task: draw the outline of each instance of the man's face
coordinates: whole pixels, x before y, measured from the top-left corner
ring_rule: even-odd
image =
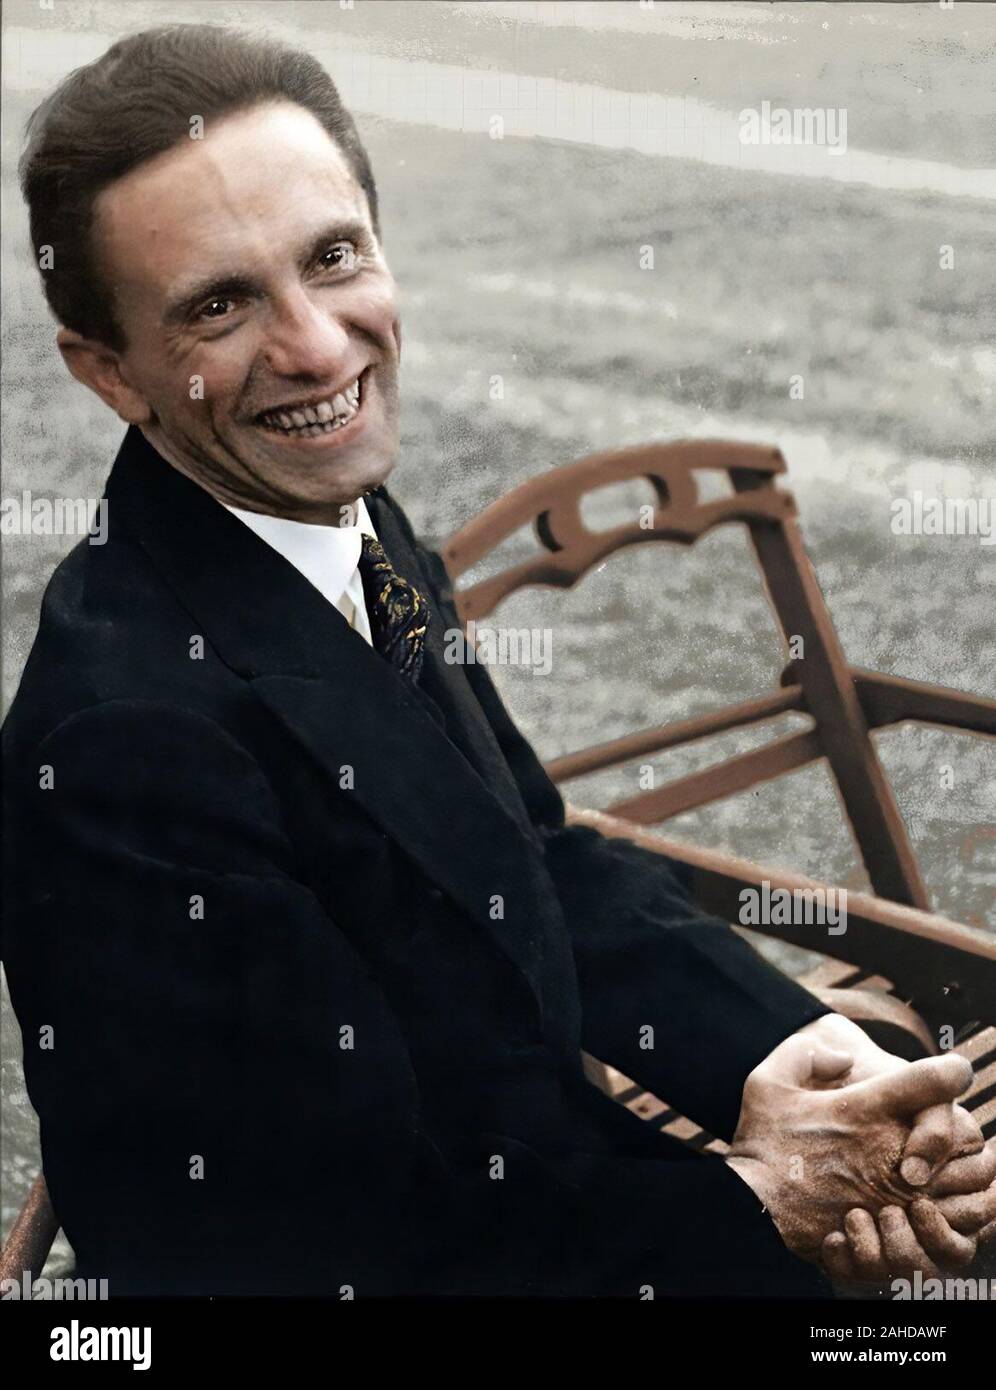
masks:
[[[341,507],[388,477],[398,449],[398,372],[400,332],[393,280],[372,228],[366,198],[339,149],[308,110],[282,101],[230,115],[111,185],[97,197],[94,236],[128,348],[116,361],[124,387],[118,412],[139,425],[163,456],[226,503],[303,520],[337,523]]]

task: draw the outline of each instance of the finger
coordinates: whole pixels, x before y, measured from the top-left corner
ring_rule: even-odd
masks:
[[[895,1116],[913,1115],[930,1107],[953,1101],[971,1085],[972,1065],[958,1054],[948,1053],[942,1056],[921,1059],[905,1067],[855,1084],[852,1089],[854,1106],[859,1113],[874,1117],[883,1114]]]
[[[847,1212],[844,1221],[844,1228],[854,1269],[859,1278],[871,1282],[882,1282],[887,1276],[880,1237],[874,1218],[864,1209],[857,1208]]]
[[[977,1248],[982,1249],[995,1242],[996,1242],[996,1219],[984,1227],[976,1236]]]
[[[980,1152],[985,1146],[986,1142],[982,1131],[974,1117],[964,1106],[956,1105],[954,1109],[955,1123],[955,1156],[960,1157]]]
[[[899,1173],[910,1186],[923,1187],[943,1163],[953,1156],[955,1149],[955,1114],[952,1104],[946,1103],[930,1107],[916,1116],[904,1148]]]
[[[971,1263],[976,1254],[976,1241],[953,1230],[934,1203],[926,1198],[920,1197],[913,1201],[909,1209],[909,1221],[923,1250],[942,1267],[961,1268]]]
[[[824,1240],[821,1247],[821,1261],[832,1281],[841,1284],[851,1284],[857,1282],[846,1237],[841,1231],[830,1233]]]
[[[970,1194],[952,1196],[938,1199],[936,1204],[946,1220],[955,1230],[964,1234],[974,1235],[996,1217],[996,1181],[982,1191]]]
[[[881,1209],[878,1222],[882,1244],[884,1261],[891,1276],[910,1276],[918,1270],[925,1276],[937,1277],[939,1270],[920,1245],[905,1211],[898,1207],[892,1206]]]
[[[930,1183],[928,1190],[931,1196],[936,1197],[975,1193],[988,1187],[996,1177],[996,1150],[986,1149],[981,1152],[966,1157],[954,1159],[941,1168]]]

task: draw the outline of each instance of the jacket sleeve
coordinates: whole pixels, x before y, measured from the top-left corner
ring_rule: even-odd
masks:
[[[753,1193],[721,1161],[571,1153],[549,1159],[504,1134],[482,1136],[508,1165],[508,1182],[490,1182],[487,1162],[447,1168],[420,1127],[417,1088],[403,1037],[384,997],[323,906],[299,879],[275,794],[260,767],[239,741],[205,716],[164,703],[116,700],[88,708],[67,719],[37,746],[39,768],[8,770],[24,783],[7,791],[24,815],[17,896],[4,938],[12,997],[22,1028],[28,1092],[40,1118],[45,1171],[56,1212],[77,1255],[78,1277],[109,1277],[109,1294],[332,1294],[349,1285],[357,1296],[423,1291],[454,1295],[533,1292],[551,1259],[557,1290],[638,1295],[649,1282],[659,1294],[825,1293],[819,1276],[789,1255]],[[703,1209],[723,1236],[721,1258],[701,1231]],[[540,1253],[522,1256],[528,1237]]]
[[[274,793],[250,753],[216,723],[198,713],[154,702],[118,700],[88,708],[64,721],[37,749],[51,785],[42,789],[36,767],[23,793],[35,842],[27,886],[5,936],[14,1002],[23,1028],[28,1093],[40,1117],[45,1169],[56,1211],[88,1274],[114,1270],[140,1288],[154,1267],[165,1291],[292,1292],[298,1289],[377,1291],[387,1280],[409,1187],[420,1160],[415,1080],[403,1037],[382,993],[314,894],[299,880]],[[51,1043],[36,1044],[47,1027]]]
[[[782,1040],[829,1010],[818,999],[768,963],[722,919],[703,912],[692,900],[686,867],[625,840],[609,839],[590,827],[566,825],[563,800],[528,743],[512,721],[483,663],[472,663],[463,668],[515,778],[530,817],[540,834],[571,938],[581,994],[583,1048],[622,1071],[714,1135],[729,1140],[735,1130],[745,1078]],[[419,547],[428,576],[451,625],[459,624],[445,565],[438,553]]]

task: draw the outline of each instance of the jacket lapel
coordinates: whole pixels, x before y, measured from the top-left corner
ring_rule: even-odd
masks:
[[[446,733],[419,692],[359,636],[294,567],[203,490],[162,459],[136,427],[129,428],[107,486],[109,524],[122,524],[134,535],[226,665],[249,682],[253,693],[339,785],[344,765],[353,768],[353,792],[364,809],[407,854],[482,927],[524,974],[539,1006],[544,922],[558,903],[539,848]],[[388,533],[386,547],[397,550],[397,532]],[[443,617],[434,609],[435,628]]]

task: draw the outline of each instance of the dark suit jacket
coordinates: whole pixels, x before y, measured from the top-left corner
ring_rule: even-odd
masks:
[[[782,1039],[826,1010],[810,994],[766,965],[726,924],[696,910],[671,862],[564,822],[562,800],[503,707],[484,667],[443,661],[444,630],[459,626],[440,556],[418,545],[404,514],[383,487],[369,499],[373,522],[397,570],[423,587],[433,614],[420,685],[400,677],[290,565],[129,428],[107,485],[109,541],[76,546],[48,584],[39,631],[4,732],[7,812],[5,959],[52,1200],[84,1275],[110,1278],[110,1292],[242,1292],[560,1294],[791,1294],[827,1291],[817,1273],[788,1253],[751,1190],[718,1158],[693,1155],[602,1095],[582,1077],[581,1047],[622,1069],[718,1136],[731,1137],[746,1075]]]

